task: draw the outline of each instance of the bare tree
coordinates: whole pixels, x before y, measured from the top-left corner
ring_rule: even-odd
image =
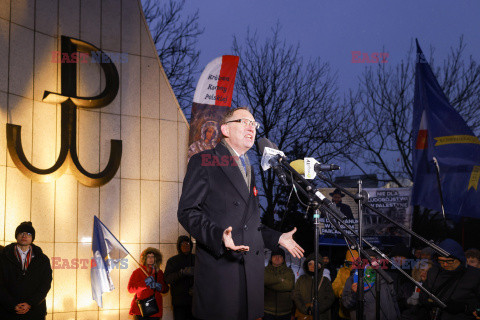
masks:
[[[142,0],[145,16],[148,24],[161,62],[174,92],[181,107],[184,112],[189,113],[193,99],[193,95],[195,90],[195,83],[199,72],[198,65],[200,50],[197,49],[197,43],[198,37],[205,31],[198,25],[199,17],[198,10],[189,16],[185,12],[185,0],[178,1],[174,0],[165,1],[155,0]]]
[[[257,135],[265,137],[278,144],[279,148],[291,159],[302,159],[306,156],[314,157],[323,162],[327,162],[348,148],[344,131],[348,129],[349,110],[338,108],[337,96],[336,75],[332,72],[328,63],[324,63],[317,58],[304,62],[299,53],[299,46],[287,44],[285,40],[280,39],[280,27],[278,23],[268,38],[261,42],[257,34],[249,32],[241,45],[235,36],[232,51],[240,57],[233,102],[234,106],[249,106],[256,120],[262,123]],[[257,186],[260,190],[264,213],[264,219],[271,227],[275,211],[284,205],[289,192],[279,187],[271,170],[263,171],[257,162]]]
[[[412,131],[412,115],[415,75],[415,51],[412,40],[412,45],[405,59],[393,67],[383,63],[375,67],[367,68],[360,78],[359,90],[350,94],[349,101],[350,109],[355,116],[352,133],[356,139],[352,139],[356,146],[356,151],[344,156],[351,158],[353,164],[365,172],[376,173],[386,181],[393,181],[399,186],[404,186],[413,178],[411,153]],[[467,59],[463,58],[465,46],[462,36],[456,49],[452,48],[450,53],[441,66],[436,67],[433,58],[434,49],[430,50],[430,63],[442,88],[452,105],[462,116],[478,136],[480,131],[480,68],[471,56]],[[368,169],[363,168],[366,164]]]

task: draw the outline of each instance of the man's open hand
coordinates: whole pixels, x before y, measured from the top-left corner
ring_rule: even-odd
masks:
[[[296,232],[296,228],[295,227],[292,231],[285,233],[284,233],[280,236],[279,243],[280,245],[290,252],[293,256],[297,258],[302,258],[303,257],[304,249],[299,246],[294,240],[292,235]]]
[[[223,234],[222,239],[226,248],[230,250],[237,251],[249,251],[249,247],[244,245],[236,246],[234,243],[232,236],[232,227],[230,226],[225,230]]]

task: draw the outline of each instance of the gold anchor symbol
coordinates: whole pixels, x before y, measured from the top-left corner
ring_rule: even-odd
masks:
[[[98,173],[88,173],[81,165],[78,158],[76,137],[77,131],[77,107],[86,108],[101,108],[112,102],[118,93],[119,85],[119,78],[117,70],[114,64],[106,54],[93,45],[81,40],[61,35],[61,53],[67,53],[70,58],[73,53],[79,52],[86,53],[90,56],[92,51],[101,53],[101,59],[100,64],[104,72],[106,81],[105,89],[99,95],[92,97],[77,97],[76,63],[61,63],[61,94],[44,91],[43,103],[61,104],[61,146],[58,158],[53,166],[47,169],[41,169],[34,166],[28,161],[24,153],[21,140],[21,126],[13,124],[7,124],[7,146],[11,157],[14,163],[24,175],[32,180],[40,182],[49,182],[57,179],[70,167],[77,180],[84,185],[90,187],[97,187],[108,183],[115,175],[120,165],[122,153],[122,140],[111,140],[110,154],[108,163],[104,170]]]

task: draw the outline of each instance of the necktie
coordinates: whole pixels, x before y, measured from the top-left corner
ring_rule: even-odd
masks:
[[[240,158],[242,165],[244,169],[245,174],[247,172],[246,168],[246,164],[244,155],[242,155],[238,158]]]

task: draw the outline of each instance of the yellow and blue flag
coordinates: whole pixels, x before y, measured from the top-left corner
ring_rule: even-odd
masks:
[[[480,175],[480,142],[457,111],[452,107],[435,77],[417,41],[417,56],[413,114],[413,133],[412,137],[413,159],[413,174],[414,184],[412,192],[412,203],[432,210],[441,211],[441,203],[435,165],[433,159],[436,158],[440,171],[440,181],[444,204],[445,213],[450,215],[474,217],[480,218],[480,193],[478,186]]]

